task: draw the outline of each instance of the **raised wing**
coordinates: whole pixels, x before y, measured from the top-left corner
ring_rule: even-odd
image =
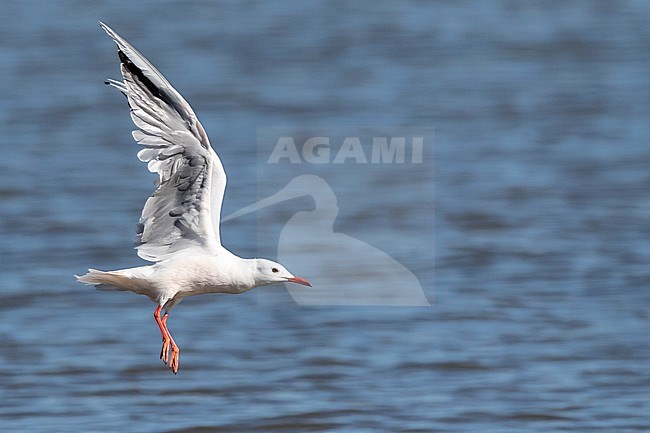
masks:
[[[146,58],[110,28],[100,22],[101,26],[117,44],[123,82],[109,79],[106,83],[118,89],[127,97],[133,122],[140,129],[133,131],[133,138],[145,148],[138,152],[138,159],[147,163],[150,171],[158,174],[157,188],[147,201],[142,212],[138,232],[138,255],[148,261],[158,261],[168,258],[179,251],[191,248],[198,248],[214,252],[220,248],[219,221],[222,202],[226,184],[226,176],[219,158],[211,147],[206,134],[191,107]]]

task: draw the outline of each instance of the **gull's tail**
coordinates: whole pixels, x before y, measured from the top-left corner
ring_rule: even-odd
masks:
[[[78,281],[90,285],[94,285],[98,290],[127,291],[148,295],[152,288],[148,281],[147,277],[151,272],[151,266],[144,266],[135,268],[111,271],[102,271],[94,269],[89,269],[85,275],[81,276],[74,275]]]
[[[78,281],[90,285],[94,285],[99,290],[129,290],[128,288],[129,279],[115,272],[106,272],[94,269],[89,269],[85,275],[81,276],[74,275]]]

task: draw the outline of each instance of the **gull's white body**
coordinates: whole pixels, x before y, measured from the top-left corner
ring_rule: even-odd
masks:
[[[162,359],[167,364],[169,348],[173,351],[169,363],[175,374],[178,370],[178,349],[169,332],[166,323],[169,311],[185,297],[207,293],[242,293],[254,287],[281,282],[293,282],[304,285],[310,285],[307,281],[292,274],[279,264],[265,259],[244,259],[233,254],[221,245],[219,230],[221,206],[226,185],[226,175],[220,160],[210,144],[207,135],[190,106],[153,65],[125,40],[100,21],[101,26],[117,44],[123,81],[109,80],[105,83],[120,90],[128,99],[132,119],[139,130],[133,131],[133,136],[144,148],[137,154],[140,160],[147,163],[150,171],[158,174],[156,190],[147,201],[142,212],[138,234],[138,256],[155,263],[147,266],[105,272],[91,269],[87,274],[76,278],[81,282],[94,285],[101,290],[124,290],[146,295],[158,305],[154,314],[163,338]],[[163,308],[166,314],[161,318],[160,313]]]
[[[160,305],[167,311],[180,302],[184,297],[207,293],[218,293],[235,294],[242,293],[258,285],[254,277],[255,259],[242,259],[224,249],[218,254],[214,255],[202,253],[180,255],[165,260],[152,265],[106,272],[90,270],[88,274],[79,278],[80,281],[99,285],[99,290],[126,290],[145,295]]]

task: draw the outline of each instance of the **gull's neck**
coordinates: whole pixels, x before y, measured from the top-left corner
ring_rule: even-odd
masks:
[[[215,257],[216,263],[215,263],[223,272],[229,274],[225,277],[235,286],[241,291],[246,291],[251,289],[256,286],[256,280],[257,268],[256,259],[250,259],[242,258],[232,253],[224,248],[227,254],[221,254]]]
[[[235,256],[238,260],[238,264],[237,267],[240,273],[239,278],[246,282],[248,289],[259,286],[271,284],[260,274],[258,260],[259,259],[255,258],[246,259]]]

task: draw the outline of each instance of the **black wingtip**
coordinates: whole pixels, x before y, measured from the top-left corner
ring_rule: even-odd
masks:
[[[120,49],[118,49],[118,56],[121,62],[128,71],[139,79],[152,95],[160,99],[175,108],[179,113],[183,113],[182,107],[180,107],[166,91],[157,87],[127,55]]]
[[[118,49],[118,56],[121,62],[122,63],[128,66],[131,65],[132,65],[132,67],[136,68],[125,53],[120,49]],[[132,71],[130,72],[134,73],[136,72]]]

